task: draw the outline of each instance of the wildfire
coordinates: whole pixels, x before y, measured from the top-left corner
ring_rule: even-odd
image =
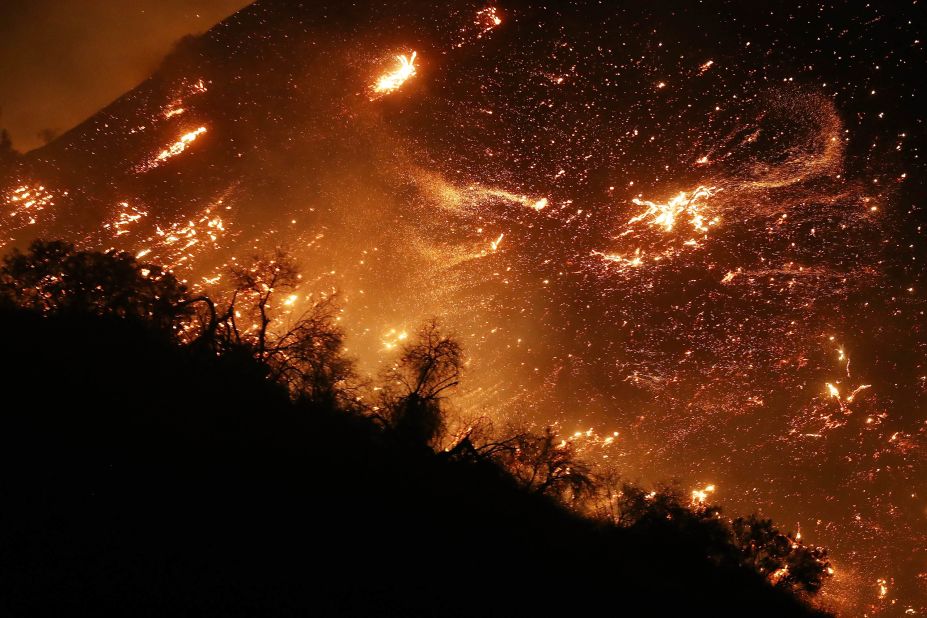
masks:
[[[54,205],[54,195],[42,185],[32,185],[34,186],[23,185],[13,190],[6,198],[7,205],[11,207],[13,216],[32,213],[43,210],[47,207]]]
[[[203,134],[207,132],[206,127],[201,127],[180,136],[177,141],[171,144],[150,161],[138,168],[138,172],[144,172],[156,168],[166,161],[182,153]]]
[[[127,202],[120,202],[119,209],[112,221],[103,225],[103,229],[115,230],[114,236],[120,236],[129,233],[129,230],[124,228],[137,222],[147,216],[147,212],[138,209],[132,206]]]
[[[468,44],[481,39],[493,30],[502,24],[502,20],[495,7],[488,7],[477,11],[472,26],[467,26],[461,30],[461,39],[454,47],[460,48]]]
[[[878,588],[878,598],[883,599],[887,596],[889,591],[888,582],[885,578],[879,578],[875,581]]]
[[[481,37],[486,33],[502,24],[502,20],[499,16],[496,7],[488,7],[477,12],[476,23],[482,30],[477,38]]]
[[[693,506],[702,506],[708,498],[716,489],[715,485],[710,484],[701,489],[696,489],[691,492],[692,497],[691,500]]]
[[[634,204],[647,207],[646,211],[630,219],[628,223],[630,225],[646,220],[652,226],[662,227],[666,233],[672,232],[679,218],[688,215],[691,226],[698,232],[707,232],[710,226],[717,225],[718,219],[714,218],[706,222],[704,199],[712,196],[718,191],[713,187],[700,186],[690,193],[682,191],[666,203],[657,203],[636,198],[632,200]]]
[[[200,127],[195,130],[182,135],[179,139],[167,149],[164,150],[158,155],[157,160],[162,161],[166,160],[181,153],[202,134],[206,133],[207,129],[204,127]]]
[[[593,251],[592,255],[597,257],[606,262],[628,267],[638,267],[644,262],[639,248],[635,250],[633,257],[626,257],[622,255],[613,253],[605,253],[598,251]]]
[[[418,52],[413,52],[411,56],[401,55],[396,56],[399,66],[395,69],[381,76],[373,86],[373,91],[378,94],[388,94],[398,89],[408,80],[416,74],[415,60]]]
[[[395,349],[401,345],[408,339],[408,332],[404,330],[391,329],[385,333],[382,339],[384,350],[390,351]]]
[[[56,193],[39,183],[23,184],[11,190],[4,195],[0,195],[0,202],[7,208],[0,213],[9,216],[7,223],[14,229],[34,225],[38,222],[39,212],[55,207],[55,200],[59,197],[68,197],[68,191]],[[6,243],[0,243],[1,247]]]

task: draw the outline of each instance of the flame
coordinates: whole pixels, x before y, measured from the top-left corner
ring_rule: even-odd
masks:
[[[704,505],[710,494],[714,492],[716,488],[714,484],[710,484],[701,489],[696,489],[691,492],[692,498],[691,502],[693,506],[699,506]]]
[[[409,79],[416,74],[416,69],[414,63],[418,52],[413,52],[411,56],[401,55],[396,55],[399,65],[396,69],[381,76],[374,85],[373,89],[375,93],[383,94],[387,94],[398,89]]]
[[[208,131],[205,127],[201,127],[181,135],[176,141],[163,150],[154,158],[135,169],[139,172],[146,172],[159,166],[169,159],[182,153],[203,134]]]
[[[391,329],[385,333],[382,339],[384,350],[393,350],[400,346],[404,342],[408,339],[408,332],[404,330]]]
[[[878,598],[883,599],[887,596],[889,591],[887,579],[883,578],[879,578],[875,581],[878,587]]]
[[[182,135],[177,141],[168,148],[164,150],[158,155],[157,160],[162,161],[166,160],[181,153],[201,135],[207,132],[206,127],[200,127],[195,130]]]
[[[632,200],[634,204],[641,206],[647,206],[647,210],[629,220],[629,226],[644,220],[653,226],[662,227],[664,231],[668,233],[672,232],[677,223],[677,219],[685,215],[689,215],[689,222],[696,231],[707,232],[709,228],[717,223],[717,218],[708,221],[706,226],[703,200],[713,195],[718,191],[713,187],[700,186],[690,193],[682,191],[666,203],[657,203],[636,198]]]

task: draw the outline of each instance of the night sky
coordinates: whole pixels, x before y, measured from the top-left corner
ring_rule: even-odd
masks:
[[[338,292],[350,352],[375,373],[417,324],[436,314],[459,334],[471,358],[455,411],[462,419],[485,413],[503,422],[554,423],[600,464],[645,484],[675,478],[687,489],[707,492],[732,515],[760,511],[812,543],[828,546],[836,570],[820,601],[845,616],[927,614],[927,338],[924,331],[925,65],[923,8],[919,3],[611,2],[311,2],[262,0],[177,51],[152,78],[70,133],[25,157],[0,182],[4,250],[39,236],[63,237],[88,247],[124,249],[171,268],[195,290],[221,297],[228,265],[255,252],[284,245],[301,259],[305,284],[279,312],[298,311],[308,298]],[[17,120],[13,109],[40,108],[51,83],[60,102],[70,96],[58,72],[35,66],[37,90],[22,90],[15,104],[2,87],[3,123],[24,141],[45,125],[68,125],[93,111],[83,91],[74,101],[74,114]],[[128,62],[119,85],[96,76],[97,108],[145,75],[144,64]],[[159,30],[162,45],[201,24],[180,8]],[[2,53],[43,65],[20,46]]]
[[[24,151],[42,145],[48,138],[69,129],[148,77],[177,40],[186,35],[201,33],[226,16],[248,4],[248,0],[134,0],[130,3],[106,0],[5,0],[0,5],[0,113],[0,126],[8,129],[17,148]]]

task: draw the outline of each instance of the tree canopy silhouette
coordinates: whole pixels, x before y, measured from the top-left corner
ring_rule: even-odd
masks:
[[[388,371],[382,398],[392,427],[400,435],[411,442],[433,445],[443,434],[446,424],[442,402],[448,392],[458,386],[464,360],[462,348],[456,338],[443,332],[439,323],[433,319],[422,326],[410,342],[403,347],[398,360]]]
[[[15,251],[4,258],[0,273],[0,297],[5,302],[21,308],[45,314],[80,313],[136,319],[164,330],[171,330],[178,318],[189,313],[184,286],[172,275],[156,265],[139,263],[132,255],[124,252],[79,251],[71,244],[60,241],[49,242],[38,240],[31,244],[26,252]]]

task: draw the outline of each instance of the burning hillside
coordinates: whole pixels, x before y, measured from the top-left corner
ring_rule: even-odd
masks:
[[[676,477],[697,489],[710,483],[725,504],[765,511],[831,548],[837,570],[831,602],[872,611],[927,611],[925,591],[923,512],[916,485],[925,478],[925,383],[920,220],[908,182],[908,119],[878,120],[905,82],[900,78],[877,99],[873,85],[828,51],[835,23],[859,41],[907,27],[889,15],[870,21],[852,11],[794,8],[820,43],[789,31],[790,16],[752,17],[744,6],[726,6],[725,29],[712,11],[660,6],[624,8],[581,2],[338,3],[262,0],[178,48],[151,78],[75,129],[10,166],[0,184],[0,230],[5,251],[37,237],[64,238],[87,248],[119,248],[171,269],[193,289],[220,295],[229,266],[248,256],[283,246],[300,260],[304,282],[285,310],[296,312],[309,295],[339,291],[350,348],[369,369],[379,366],[404,332],[435,314],[457,330],[473,359],[460,412],[485,411],[618,435],[610,456],[623,475],[653,479]]]

